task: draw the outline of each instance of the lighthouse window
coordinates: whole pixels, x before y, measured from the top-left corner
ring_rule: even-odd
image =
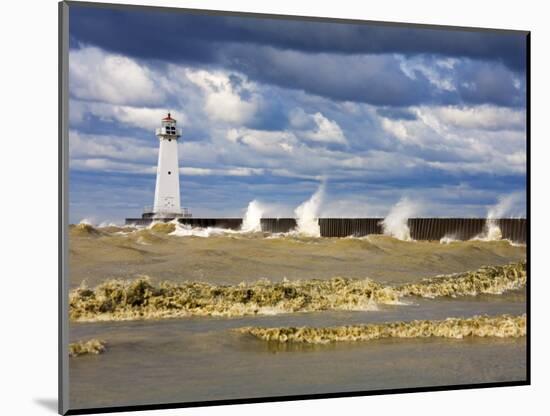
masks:
[[[171,138],[169,138],[168,141],[171,142]]]
[[[171,171],[168,171],[169,176],[171,173]]]

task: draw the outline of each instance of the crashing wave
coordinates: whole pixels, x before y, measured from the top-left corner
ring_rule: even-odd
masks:
[[[112,280],[104,282],[92,290],[83,286],[70,292],[70,318],[77,321],[120,320],[169,318],[191,316],[236,316],[328,310],[365,310],[374,309],[377,303],[388,304],[399,302],[397,293],[392,289],[370,280],[357,280],[341,278],[335,278],[328,280],[284,281],[278,282],[260,281],[253,283],[243,283],[233,286],[216,285],[200,282],[190,282],[179,284],[163,282],[156,288],[146,276],[132,281]]]
[[[100,231],[92,225],[84,222],[80,222],[79,224],[69,226],[69,230],[70,236],[83,236],[81,237],[87,236],[94,237],[101,236],[102,232]]]
[[[177,223],[174,230],[168,234],[172,236],[183,237],[201,237],[206,238],[215,236],[232,235],[244,233],[248,233],[248,231],[232,230],[232,229],[216,227],[208,227],[204,228],[200,227],[193,227],[189,225],[181,224]]]
[[[432,298],[444,296],[452,297],[463,296],[474,296],[482,294],[501,294],[507,291],[523,288],[527,283],[526,262],[521,262],[502,266],[486,266],[474,271],[438,276],[431,278],[424,279],[417,283],[410,283],[404,284],[399,287],[399,292],[401,296],[418,296],[426,298]]]
[[[338,277],[326,280],[320,279],[272,282],[264,280],[236,285],[218,285],[201,282],[190,282],[180,283],[162,282],[156,287],[147,276],[132,280],[107,280],[93,289],[82,286],[71,291],[69,297],[70,319],[76,321],[126,320],[171,318],[194,316],[223,316],[228,317],[280,313],[309,312],[331,310],[375,310],[380,304],[402,304],[402,297],[417,296],[429,298],[444,296],[469,296],[481,294],[497,294],[524,287],[527,279],[525,261],[504,266],[484,267],[476,271],[430,278],[418,282],[399,285],[386,285],[367,279],[354,279]]]
[[[153,232],[161,234],[168,234],[173,233],[176,229],[177,224],[173,221],[169,222],[156,221],[151,223],[147,228]]]
[[[519,316],[500,315],[495,317],[479,316],[468,318],[448,318],[444,320],[418,320],[407,322],[394,322],[321,328],[303,327],[286,327],[272,328],[250,327],[240,328],[235,331],[250,335],[265,341],[284,343],[298,343],[321,344],[336,342],[368,341],[386,338],[416,338],[439,337],[460,339],[466,337],[487,337],[516,338],[526,335],[526,314]]]

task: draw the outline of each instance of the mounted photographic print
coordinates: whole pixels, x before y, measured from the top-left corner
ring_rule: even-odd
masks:
[[[61,2],[60,10],[60,414],[178,407],[529,384],[529,32],[105,4]]]

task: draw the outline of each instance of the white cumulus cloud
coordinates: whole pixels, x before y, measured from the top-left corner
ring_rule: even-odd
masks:
[[[135,60],[125,56],[108,53],[96,47],[86,47],[70,51],[69,64],[70,82],[69,86],[70,94],[77,98],[85,100],[92,100],[127,105],[138,105],[157,104],[162,102],[165,96],[163,90],[156,85],[156,77],[148,67],[139,63]]]
[[[313,131],[309,131],[303,134],[305,137],[311,140],[319,142],[334,143],[346,143],[346,139],[342,130],[336,121],[330,120],[321,113],[319,112],[313,114],[312,117],[316,125],[316,127]]]
[[[293,151],[297,144],[296,136],[292,132],[284,131],[273,131],[257,130],[244,128],[234,129],[236,128],[228,130],[226,137],[230,142],[244,144],[260,153],[273,155],[278,154],[287,154]]]
[[[209,117],[213,119],[230,123],[241,124],[248,122],[253,119],[261,105],[261,96],[257,93],[255,85],[241,77],[233,74],[232,78],[229,74],[219,71],[196,70],[188,69],[185,72],[188,79],[200,88],[205,95],[204,108]]]

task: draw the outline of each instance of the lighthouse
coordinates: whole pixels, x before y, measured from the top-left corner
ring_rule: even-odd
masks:
[[[181,137],[181,129],[176,127],[176,121],[169,112],[167,116],[161,120],[161,127],[156,128],[156,135],[159,140],[159,149],[154,204],[152,208],[152,216],[155,218],[162,218],[179,217],[183,215],[180,203],[179,170],[178,151],[178,138]]]

